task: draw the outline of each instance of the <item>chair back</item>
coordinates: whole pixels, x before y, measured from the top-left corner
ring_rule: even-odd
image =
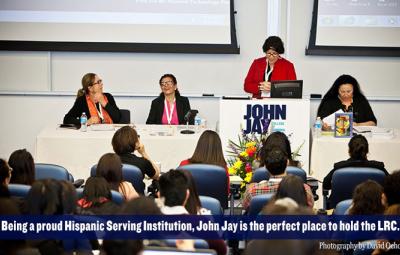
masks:
[[[120,119],[120,123],[123,124],[129,124],[131,120],[130,115],[130,110],[128,109],[120,109],[121,118]]]
[[[353,191],[357,185],[365,181],[369,180],[373,180],[383,185],[383,181],[385,177],[385,173],[379,169],[363,167],[347,167],[336,170],[333,174],[332,179],[332,186],[331,195],[329,198],[329,208],[334,208],[341,201],[352,198]]]
[[[70,176],[69,172],[64,167],[57,165],[53,164],[39,163],[35,163],[35,180],[48,179],[62,180],[66,180],[69,181],[71,177]]]
[[[212,215],[223,215],[223,211],[220,203],[219,200],[216,199],[208,196],[199,196],[201,204],[202,207],[207,209],[210,210]]]
[[[123,180],[131,183],[135,189],[139,194],[144,194],[145,186],[143,179],[144,177],[141,171],[138,167],[131,165],[127,164],[123,164],[122,169]],[[96,172],[97,164],[93,166],[92,165],[90,176],[96,176]]]
[[[334,214],[337,215],[346,215],[348,214],[348,210],[350,207],[352,203],[352,199],[348,199],[338,202],[334,210]]]
[[[255,216],[259,214],[264,206],[269,202],[274,195],[276,193],[266,193],[268,194],[263,194],[257,195],[253,197],[252,198],[250,202],[248,213],[248,215]]]
[[[116,191],[112,190],[111,191],[111,198],[113,202],[119,205],[122,205],[124,201],[124,198],[122,194]],[[78,199],[84,198],[83,197],[83,188],[77,188],[76,190]]]
[[[264,180],[269,180],[270,176],[270,174],[268,170],[264,167],[259,167],[261,168],[257,168],[253,173],[252,179],[251,182],[253,182],[257,183]],[[305,170],[302,169],[297,167],[292,166],[288,166],[286,169],[286,173],[298,176],[302,179],[305,184],[307,180],[307,175],[305,171]]]
[[[18,184],[9,184],[8,187],[9,192],[12,197],[16,197],[25,198],[29,192],[31,187],[30,185]]]
[[[225,169],[219,166],[207,164],[191,164],[189,165],[182,166],[178,168],[189,171],[190,171],[194,179],[195,184],[199,195],[203,196],[207,196],[215,198],[219,201],[223,209],[228,209],[228,179],[227,174]]]

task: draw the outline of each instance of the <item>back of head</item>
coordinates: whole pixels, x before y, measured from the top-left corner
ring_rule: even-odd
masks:
[[[1,159],[0,160],[0,185],[6,185],[7,180],[9,180],[11,174],[11,170],[9,166],[5,160]]]
[[[290,142],[288,138],[283,132],[277,131],[271,133],[264,142],[263,145],[262,149],[260,151],[260,158],[263,159],[265,156],[266,152],[272,148],[273,147],[278,147],[280,148],[287,153],[289,160],[292,160],[292,154]],[[264,159],[262,162],[263,163]]]
[[[381,197],[382,199],[383,188],[380,184],[372,180],[368,180],[356,186],[353,193],[352,201],[352,205],[349,211],[349,215],[368,215],[381,214],[384,212],[385,208],[382,203]]]
[[[105,253],[105,254],[110,255],[135,255],[140,254],[144,247],[143,242],[143,240],[111,240],[107,239],[103,241],[102,248]]]
[[[385,177],[383,186],[385,195],[387,200],[388,206],[395,204],[400,204],[400,170],[398,170]]]
[[[60,199],[62,204],[63,214],[72,214],[76,213],[77,203],[78,198],[77,197],[77,193],[75,188],[73,184],[69,181],[63,180],[59,180],[61,181],[57,181],[60,183],[61,187]]]
[[[122,165],[120,157],[116,154],[112,153],[107,153],[102,156],[99,161],[96,170],[96,176],[105,178],[112,190],[118,190],[118,188],[123,179],[122,174]]]
[[[94,203],[95,205],[100,202],[102,198],[105,198],[111,200],[111,190],[108,183],[107,182],[103,177],[99,177],[95,176],[97,177],[89,177],[86,182],[84,187],[83,194],[84,198],[88,201]]]
[[[357,134],[351,138],[348,145],[349,149],[349,153],[351,158],[357,160],[367,160],[367,155],[369,151],[369,147],[367,139],[363,136],[359,134]]]
[[[224,158],[222,147],[221,140],[218,134],[214,131],[210,130],[207,130],[203,132],[198,141],[194,152],[192,156],[189,160],[192,163],[198,163],[211,164],[220,166],[224,168],[226,167],[226,162]]]
[[[153,198],[143,196],[139,196],[139,197],[128,201],[125,203],[120,212],[120,214],[125,215],[160,215],[162,214],[159,208],[155,202]]]
[[[265,41],[262,48],[264,53],[265,53],[270,49],[275,51],[280,54],[283,54],[284,52],[284,46],[282,41],[280,37],[276,36],[269,36]]]
[[[38,180],[33,183],[31,188],[27,196],[26,201],[27,210],[28,214],[39,215],[50,215],[63,214],[63,207],[60,194],[62,193],[62,187],[58,181],[51,179],[45,179],[43,180]]]
[[[303,180],[299,177],[294,175],[286,175],[279,184],[279,186],[276,194],[275,195],[275,199],[279,199],[283,198],[288,197],[294,200],[299,205],[303,206],[307,206],[307,197],[305,189]]]
[[[285,151],[284,151],[279,147],[275,146],[266,151],[265,157],[264,160],[264,164],[266,168],[270,173],[270,174],[274,176],[283,174],[285,172],[287,165],[288,157]]]
[[[201,204],[197,189],[196,184],[192,175],[190,171],[182,170],[176,170],[181,172],[187,177],[189,189],[189,197],[186,204],[185,205],[186,210],[190,213],[188,214],[198,214],[198,210],[201,208]]]
[[[187,177],[180,171],[174,170],[170,170],[170,171],[162,175],[159,180],[160,190],[160,195],[164,200],[164,204],[171,207],[174,206],[184,206],[188,189],[189,191],[189,186]]]
[[[8,163],[13,170],[11,178],[10,183],[30,185],[34,182],[35,176],[35,167],[33,158],[31,154],[25,149],[21,149],[13,152],[10,156]]]
[[[138,136],[136,130],[129,126],[124,126],[117,130],[114,135],[112,139],[112,143],[113,149],[116,154],[120,155],[128,153],[131,153],[135,151],[136,144],[138,141]]]
[[[78,90],[77,95],[77,97],[79,97],[89,93],[89,87],[92,86],[95,79],[96,74],[94,73],[86,73],[82,78],[81,82],[82,88]]]

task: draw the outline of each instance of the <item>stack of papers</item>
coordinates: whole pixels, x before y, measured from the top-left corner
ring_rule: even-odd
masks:
[[[90,129],[93,131],[114,131],[115,129],[113,124],[94,124],[90,126]]]
[[[392,139],[394,136],[394,132],[393,128],[388,128],[372,127],[371,133],[372,131],[372,137],[375,138],[379,138]]]

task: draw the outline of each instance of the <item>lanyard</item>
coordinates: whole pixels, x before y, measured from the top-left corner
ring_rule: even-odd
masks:
[[[166,99],[165,98],[164,105],[165,109],[168,123],[170,125],[172,120],[173,110],[174,112],[175,98],[172,105],[170,109],[171,110],[169,113],[168,104],[168,103]]]
[[[100,103],[96,103],[96,105],[95,109],[96,108],[98,115],[101,120],[101,123],[103,123],[104,119],[104,117],[102,113],[102,107]],[[98,104],[99,107],[97,107]]]
[[[270,68],[270,71],[268,71],[268,67],[270,67],[268,63],[268,62],[267,60],[267,64],[265,72],[265,78],[264,76],[265,81],[269,81],[269,77],[271,74],[273,70],[273,68]]]

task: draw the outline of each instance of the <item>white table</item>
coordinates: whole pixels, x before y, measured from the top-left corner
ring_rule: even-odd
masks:
[[[64,167],[73,175],[75,179],[81,178],[86,179],[90,174],[90,168],[97,163],[102,155],[109,152],[113,152],[111,141],[117,127],[113,130],[107,131],[94,131],[89,128],[87,132],[80,132],[79,130],[63,129],[53,126],[49,126],[42,130],[36,138],[36,153],[35,162],[40,163],[51,163],[60,165]],[[136,125],[136,129],[145,148],[151,159],[161,164],[161,170],[164,172],[172,168],[176,168],[182,160],[189,158],[193,153],[202,130],[197,131],[195,134],[180,134],[180,130],[185,129],[185,126],[138,125]]]
[[[339,161],[349,159],[348,148],[348,143],[351,138],[336,138],[332,136],[324,136],[318,137],[313,136],[311,155],[310,174],[321,182],[333,167],[334,163]],[[367,156],[369,160],[375,160],[384,162],[385,166],[389,173],[394,171],[400,169],[400,143],[399,130],[394,130],[395,136],[391,139],[371,137],[370,133],[365,134],[369,144],[369,153]]]

